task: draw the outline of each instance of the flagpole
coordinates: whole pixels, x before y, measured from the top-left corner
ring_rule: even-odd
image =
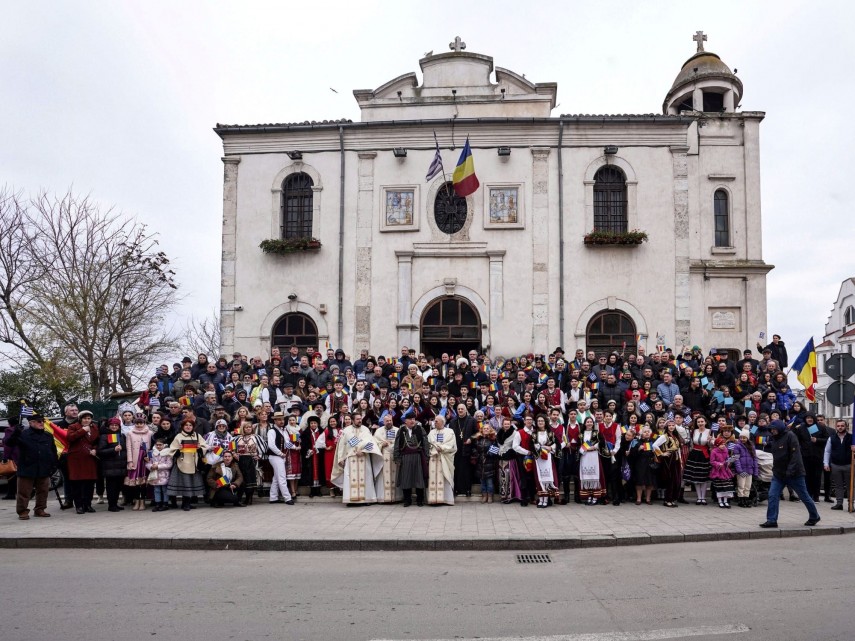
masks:
[[[444,187],[446,191],[447,198],[450,198],[450,195],[448,191],[448,180],[446,176],[446,173],[444,169],[444,162],[442,165],[444,183]],[[439,149],[437,135],[435,129],[433,131],[436,147],[438,151]]]

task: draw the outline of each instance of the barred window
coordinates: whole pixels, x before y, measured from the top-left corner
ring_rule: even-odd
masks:
[[[726,191],[720,189],[715,191],[714,196],[714,213],[715,247],[731,247],[729,217],[729,199]]]
[[[632,354],[636,352],[638,340],[635,324],[629,316],[618,310],[611,311],[605,310],[596,314],[588,324],[586,335],[586,346],[588,351],[594,351],[600,356],[609,354],[614,351],[621,353]]]
[[[604,166],[597,171],[594,178],[594,230],[621,233],[627,232],[627,198],[626,179],[622,170],[614,166]]]
[[[313,211],[313,182],[310,176],[304,173],[295,173],[286,177],[282,184],[281,205],[281,235],[283,239],[296,238],[308,238],[312,236]]]
[[[308,347],[318,347],[318,332],[317,327],[313,320],[303,313],[288,313],[278,319],[272,330],[272,347],[277,347],[284,351],[294,345],[302,349]]]

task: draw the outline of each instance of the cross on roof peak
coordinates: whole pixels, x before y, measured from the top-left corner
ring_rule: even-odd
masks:
[[[693,37],[693,39],[697,44],[697,52],[701,52],[704,51],[704,47],[703,42],[708,40],[706,33],[705,35],[703,31],[697,31]]]
[[[466,48],[466,43],[461,40],[460,36],[456,36],[454,40],[449,43],[449,48],[453,51],[458,53]]]

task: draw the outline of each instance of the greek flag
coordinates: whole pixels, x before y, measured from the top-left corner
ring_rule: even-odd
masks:
[[[597,380],[597,376],[595,372],[594,374],[593,372],[589,374],[588,379],[593,382]]]
[[[351,447],[355,447],[360,441],[361,440],[357,437],[352,437],[352,438],[348,440],[348,445]]]
[[[441,433],[437,433],[436,436],[436,440],[438,443],[442,443],[444,439],[444,435]]]
[[[488,454],[494,456],[499,454],[499,447],[495,445],[491,445],[489,449],[488,450]]]
[[[436,146],[436,150],[435,155],[429,167],[426,177],[426,181],[430,181],[439,174],[444,172],[441,156],[436,135],[434,130],[434,134]]]
[[[364,447],[364,451],[372,451],[373,449],[373,444],[372,442],[368,442]]]
[[[34,412],[33,408],[30,407],[25,405],[21,406],[20,416],[23,417],[29,417],[33,416]]]
[[[641,411],[646,413],[650,410],[650,406],[647,403],[643,402],[639,404],[639,408]]]

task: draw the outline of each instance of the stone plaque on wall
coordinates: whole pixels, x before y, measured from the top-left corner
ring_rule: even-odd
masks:
[[[719,309],[711,308],[711,328],[715,330],[735,330],[739,329],[739,309]]]

